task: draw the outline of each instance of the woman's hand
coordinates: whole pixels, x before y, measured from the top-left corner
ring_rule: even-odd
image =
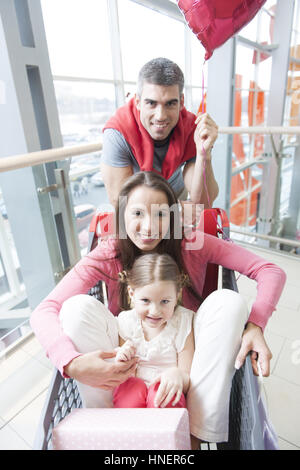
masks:
[[[197,155],[204,157],[208,160],[211,160],[211,151],[216,140],[218,136],[218,127],[214,121],[209,115],[210,114],[204,113],[206,114],[198,114],[195,122],[197,126],[194,133],[194,140],[196,145],[197,151]]]
[[[259,361],[263,376],[269,376],[270,372],[270,361],[272,357],[272,354],[266,343],[263,333],[260,327],[250,322],[246,326],[243,336],[240,350],[236,359],[235,367],[238,369],[241,367],[244,362],[249,351],[251,351],[251,361],[254,374],[258,375],[257,361]]]
[[[113,359],[116,355],[116,351],[104,351],[98,350],[90,353],[83,354],[75,358],[68,364],[64,368],[64,372],[69,376],[89,386],[106,390],[111,390],[119,385],[135,374],[138,358],[134,358],[126,362],[109,362],[105,359]]]
[[[171,400],[175,396],[172,405],[174,406],[178,403],[183,392],[184,383],[184,379],[182,371],[181,372],[179,368],[175,367],[167,370],[158,376],[152,384],[160,382],[155,398],[154,403],[156,407],[165,407]]]
[[[125,362],[130,360],[133,359],[136,353],[136,348],[131,340],[126,340],[126,342],[120,347],[116,348],[116,355],[115,360]]]

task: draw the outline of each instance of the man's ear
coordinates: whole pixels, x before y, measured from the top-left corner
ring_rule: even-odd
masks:
[[[182,93],[180,97],[180,111],[183,109],[184,105],[184,94]]]
[[[140,111],[140,97],[136,94],[134,95],[135,103],[135,104],[138,110]]]

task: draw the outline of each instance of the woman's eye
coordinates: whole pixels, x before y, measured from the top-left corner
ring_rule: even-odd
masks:
[[[135,212],[134,210],[134,214],[136,217],[140,217],[142,215],[142,211],[138,210],[136,210]]]

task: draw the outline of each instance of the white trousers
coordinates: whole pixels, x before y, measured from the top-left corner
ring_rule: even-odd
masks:
[[[202,304],[196,313],[194,320],[195,352],[190,375],[191,383],[187,398],[187,406],[189,413],[191,433],[202,440],[212,442],[224,442],[228,440],[229,406],[231,383],[235,371],[234,364],[240,347],[243,330],[248,317],[247,305],[241,295],[231,290],[224,289],[213,292]],[[107,308],[93,297],[86,295],[79,295],[69,299],[63,304],[60,314],[60,320],[64,331],[70,338],[79,352],[86,353],[99,349],[108,351],[118,346],[118,333],[116,319]],[[85,407],[112,407],[112,392],[103,390],[78,383],[79,390]]]

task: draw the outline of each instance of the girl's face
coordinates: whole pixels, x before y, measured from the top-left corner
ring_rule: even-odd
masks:
[[[163,191],[155,190],[145,186],[140,186],[132,190],[129,195],[124,215],[126,232],[131,241],[141,250],[145,252],[149,252],[155,249],[168,232],[170,219],[170,209],[168,205],[168,200],[166,195]]]
[[[129,294],[133,301],[134,307],[142,322],[143,326],[160,330],[164,327],[167,322],[171,319],[178,301],[178,294],[175,283],[171,281],[159,281],[145,286],[136,288],[134,290],[128,287]]]

